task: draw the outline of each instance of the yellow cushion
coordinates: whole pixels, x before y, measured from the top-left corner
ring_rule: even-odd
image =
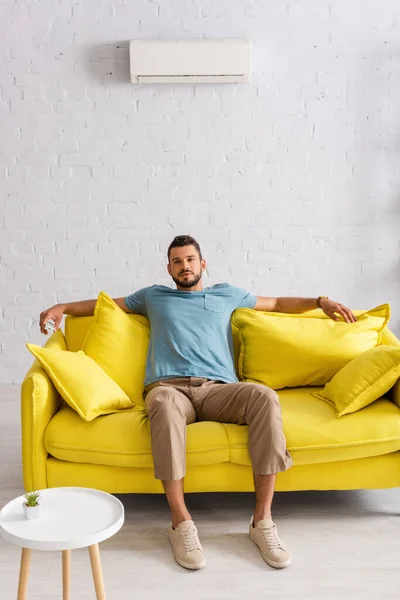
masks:
[[[292,456],[295,466],[309,464],[352,460],[400,451],[400,410],[387,398],[380,399],[363,410],[348,416],[346,419],[338,419],[336,411],[331,405],[313,397],[314,387],[283,389],[278,393],[282,410],[283,427],[288,449]],[[232,424],[225,424],[230,450],[230,462],[246,465],[251,465],[248,449],[248,426],[240,426]]]
[[[82,350],[99,364],[104,371],[121,387],[134,404],[143,407],[143,393],[146,362],[149,337],[149,327],[143,324],[143,320],[131,319],[129,315],[119,308],[106,293],[101,292],[95,307],[93,322],[83,343]]]
[[[387,399],[382,399],[345,419],[338,419],[334,407],[312,396],[313,388],[284,389],[279,393],[282,409],[284,430],[289,450],[296,465],[345,461],[400,451],[400,410]],[[87,424],[65,403],[51,420],[45,432],[44,443],[49,454],[68,463],[80,463],[126,467],[149,468],[153,466],[149,420],[144,410],[129,410],[97,419]],[[228,462],[244,465],[251,465],[248,449],[248,426],[210,422],[195,422],[187,426],[187,467]]]
[[[28,348],[41,364],[64,400],[86,421],[90,421],[101,415],[109,414],[123,409],[132,408],[133,404],[124,392],[102,369],[99,365],[82,351],[73,352],[43,348],[32,344],[27,344]]]
[[[61,329],[58,329],[57,331],[50,336],[49,337],[46,342],[44,346],[48,349],[54,349],[63,350],[61,351],[67,350],[67,347],[65,337]]]
[[[381,345],[362,354],[351,361],[338,372],[329,383],[327,383],[322,391],[313,393],[317,397],[328,402],[336,408],[339,417],[343,415],[355,412],[369,405],[391,389],[400,376],[400,349],[392,346]]]
[[[105,465],[117,467],[135,467],[148,468],[153,466],[149,418],[145,411],[135,409],[97,419],[90,423],[85,423],[68,405],[63,405],[50,422],[46,430],[44,442],[46,449],[52,456],[64,461]],[[229,447],[223,424],[215,422],[197,422],[187,426],[187,466],[207,465],[229,461]]]
[[[239,379],[263,384],[275,389],[313,385],[324,385],[343,367],[358,355],[380,344],[382,330],[386,325],[390,316],[390,306],[386,304],[364,312],[360,312],[356,322],[349,324],[343,321],[337,322],[331,319],[320,310],[311,311],[302,315],[262,312],[249,309],[237,309],[233,316],[234,323],[238,327],[241,346],[238,364]]]
[[[67,315],[64,322],[65,330],[65,337],[68,350],[76,352],[81,349],[90,328],[94,321],[94,316],[78,317]]]

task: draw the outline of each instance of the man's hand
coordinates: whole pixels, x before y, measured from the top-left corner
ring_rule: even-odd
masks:
[[[357,321],[356,317],[353,314],[350,309],[343,305],[330,299],[321,299],[320,304],[321,308],[325,314],[331,318],[336,321],[340,321],[340,317],[336,315],[339,314],[345,322],[349,323],[353,323]]]
[[[57,331],[61,322],[64,312],[64,305],[58,304],[44,311],[40,315],[40,331],[46,335],[49,334],[45,328],[45,324],[48,320],[53,319],[55,323],[54,327],[56,332]]]

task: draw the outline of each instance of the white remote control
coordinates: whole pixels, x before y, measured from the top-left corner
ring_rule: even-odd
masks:
[[[45,323],[44,328],[45,328],[47,332],[52,334],[55,333],[55,323],[53,319],[50,319]]]

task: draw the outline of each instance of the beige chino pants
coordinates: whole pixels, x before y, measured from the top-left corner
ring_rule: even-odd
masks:
[[[250,457],[254,474],[271,474],[287,470],[292,464],[292,459],[286,448],[286,440],[283,432],[281,409],[278,396],[274,390],[263,385],[249,382],[228,383],[193,377],[184,377],[158,381],[145,387],[144,394],[146,411],[149,415],[155,478],[162,480],[178,480],[186,475],[186,425],[197,421],[211,421],[249,425],[248,444]]]

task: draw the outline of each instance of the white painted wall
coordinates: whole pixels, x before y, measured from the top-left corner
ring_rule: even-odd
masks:
[[[400,163],[400,6],[396,0],[319,1],[315,0],[113,0],[11,0],[0,3],[0,216],[0,383],[20,382],[32,360],[23,343],[45,341],[37,329],[40,311],[57,302],[95,298],[101,289],[116,297],[154,283],[169,284],[164,253],[175,234],[190,233],[198,239],[210,267],[205,285],[227,281],[261,295],[328,295],[355,308],[367,308],[385,302],[392,303],[392,329],[400,335],[399,225]],[[129,83],[128,40],[138,38],[183,38],[249,38],[253,45],[252,81],[251,85],[135,86]]]

